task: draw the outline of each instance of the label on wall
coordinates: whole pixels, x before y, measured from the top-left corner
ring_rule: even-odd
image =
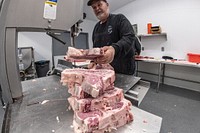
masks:
[[[43,17],[46,19],[51,20],[55,20],[56,18],[57,3],[57,0],[47,0],[46,2],[45,0],[44,12]]]

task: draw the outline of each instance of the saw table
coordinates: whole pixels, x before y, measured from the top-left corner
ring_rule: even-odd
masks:
[[[61,85],[59,76],[55,75],[22,82],[23,90],[23,95],[22,99],[18,100],[12,104],[7,106],[3,124],[2,133],[45,133],[73,133],[72,121],[73,119],[73,111],[68,109],[69,105],[67,98],[71,95],[67,91],[67,87]],[[160,117],[142,110],[132,105],[132,110],[134,117],[134,121],[124,126],[113,132],[114,133],[139,133],[143,132],[154,133],[159,133],[161,128],[162,118]]]

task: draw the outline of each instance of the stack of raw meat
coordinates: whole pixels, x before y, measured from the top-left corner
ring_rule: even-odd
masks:
[[[61,81],[63,84],[68,86],[68,91],[72,96],[68,98],[68,100],[74,112],[73,126],[75,133],[100,133],[109,132],[113,129],[116,129],[132,121],[133,120],[133,116],[130,111],[131,109],[131,102],[125,99],[123,94],[123,90],[116,87],[114,87],[115,75],[115,71],[107,69],[100,68],[102,69],[81,69],[75,68],[77,69],[67,69],[62,72],[61,77]]]

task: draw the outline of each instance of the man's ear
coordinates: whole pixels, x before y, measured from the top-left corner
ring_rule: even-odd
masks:
[[[109,3],[107,3],[107,6],[109,6]]]

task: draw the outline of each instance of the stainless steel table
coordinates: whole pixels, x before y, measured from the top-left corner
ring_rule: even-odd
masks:
[[[123,89],[125,93],[137,83],[141,78],[140,77],[136,77],[133,75],[118,74],[116,74],[115,86]]]
[[[23,90],[23,98],[17,101],[13,104],[11,104],[7,110],[7,115],[3,131],[14,133],[69,133],[73,133],[72,123],[73,117],[73,111],[67,109],[69,105],[66,99],[70,96],[67,91],[67,88],[60,84],[60,77],[56,76],[50,76],[48,77],[40,78],[33,80],[26,81],[22,82]],[[115,133],[137,133],[146,132],[159,133],[162,121],[162,118],[144,111],[138,108],[133,106],[132,111],[134,115],[134,120],[133,122],[118,129],[117,131],[112,131]]]
[[[176,66],[189,67],[200,68],[200,64],[196,63],[192,63],[187,61],[176,61],[172,60],[158,59],[149,59],[137,58],[136,59],[135,58],[137,67],[136,71],[136,75],[138,75],[138,72],[150,74],[152,74],[147,72],[138,71],[138,62],[154,63],[158,64],[159,65],[158,70],[158,78],[157,83],[156,92],[159,92],[160,84],[162,83],[163,85],[164,81],[164,78],[168,76],[165,76],[165,73],[166,65],[172,65]],[[188,79],[174,78],[176,79],[192,82],[199,84],[200,84],[200,82],[196,81],[193,81]],[[175,77],[171,77],[169,78],[173,78]]]

